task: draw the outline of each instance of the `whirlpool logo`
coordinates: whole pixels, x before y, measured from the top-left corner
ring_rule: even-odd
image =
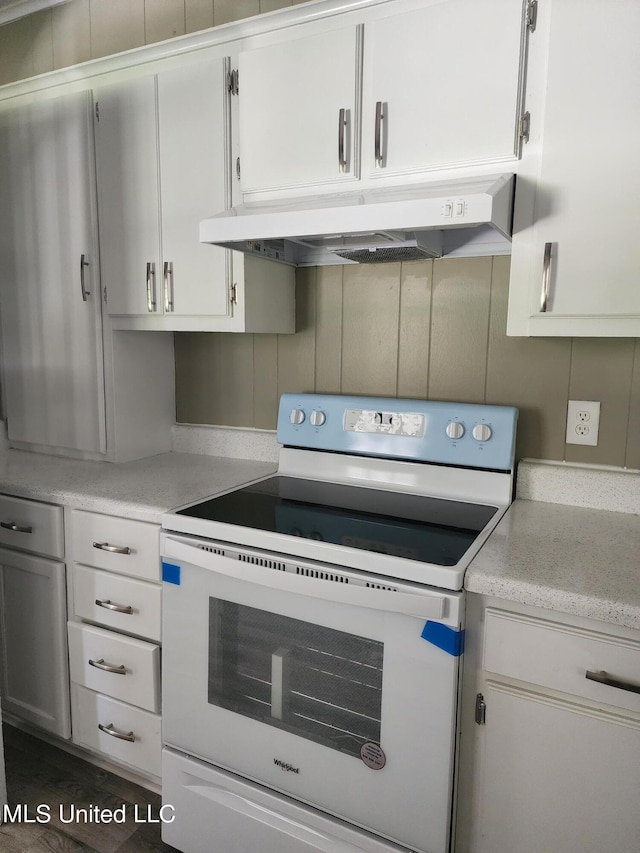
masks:
[[[276,766],[280,767],[281,770],[294,773],[299,774],[299,768],[292,765],[277,758],[274,758],[273,761]]]

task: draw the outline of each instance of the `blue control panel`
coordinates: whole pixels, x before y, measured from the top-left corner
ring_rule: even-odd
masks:
[[[372,397],[307,394],[283,394],[280,400],[277,431],[277,439],[282,445],[301,448],[507,471],[513,468],[518,410],[512,407]]]

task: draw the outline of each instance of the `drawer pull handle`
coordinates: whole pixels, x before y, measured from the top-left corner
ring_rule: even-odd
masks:
[[[127,606],[114,603],[109,600],[104,600],[96,599],[95,602],[96,605],[112,611],[127,614],[133,614],[133,610],[132,606]]]
[[[606,671],[586,671],[585,677],[589,680],[595,681],[606,685],[627,691],[640,694],[640,684],[630,682],[618,679],[609,675]]]
[[[0,527],[9,530],[22,533],[32,533],[34,529],[30,526],[21,526],[13,522],[0,522]]]
[[[127,555],[131,554],[131,549],[127,546],[122,546],[112,545],[106,542],[101,543],[97,542],[93,542],[93,547],[97,549],[119,554]]]
[[[92,666],[101,670],[113,673],[118,674],[126,675],[126,669],[124,665],[117,666],[105,663],[104,659],[94,660],[89,659],[88,663]]]
[[[119,731],[111,724],[106,725],[98,724],[99,730],[113,737],[130,742],[135,742],[136,738],[133,731],[126,733]]]

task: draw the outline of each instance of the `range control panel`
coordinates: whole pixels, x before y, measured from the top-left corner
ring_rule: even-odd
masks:
[[[518,410],[513,407],[384,398],[305,394],[284,394],[280,401],[277,432],[278,441],[283,445],[311,449],[501,470],[512,470]]]

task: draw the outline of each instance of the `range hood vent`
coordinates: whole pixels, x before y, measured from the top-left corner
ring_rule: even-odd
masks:
[[[414,239],[403,239],[406,235],[383,235],[392,238],[387,242],[383,239],[370,239],[367,243],[360,237],[360,244],[326,246],[325,251],[329,254],[334,254],[346,262],[359,263],[377,263],[431,259],[442,257],[442,235],[439,231],[429,232],[416,232]]]
[[[202,221],[200,227],[200,240],[297,266],[355,263],[372,263],[453,256],[474,256],[510,253],[513,199],[515,177],[511,174],[418,185],[263,202],[249,202]]]

